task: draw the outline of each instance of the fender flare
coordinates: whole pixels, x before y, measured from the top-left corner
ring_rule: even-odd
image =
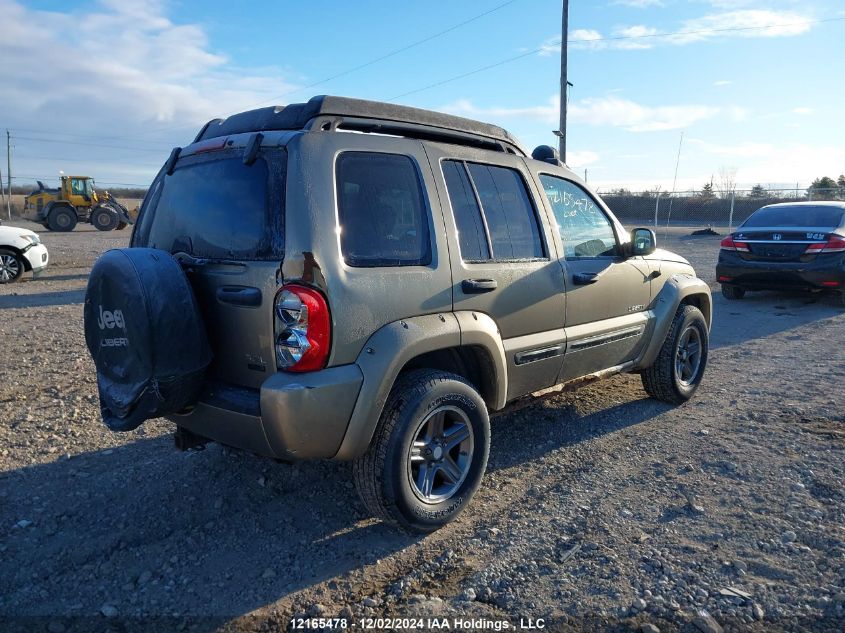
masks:
[[[504,407],[507,390],[507,369],[503,346],[494,322],[489,316],[479,313],[455,313],[448,312],[404,319],[384,325],[368,339],[356,361],[363,375],[363,382],[342,442],[334,459],[349,460],[363,455],[369,446],[389,394],[402,369],[408,362],[425,353],[468,345],[482,348],[489,360],[482,369],[491,382],[489,407],[496,409]]]
[[[657,357],[668,333],[675,315],[680,304],[691,302],[702,310],[709,332],[712,322],[712,299],[710,287],[702,280],[692,275],[682,274],[676,274],[666,281],[661,290],[652,302],[651,309],[654,314],[654,326],[648,343],[635,369],[641,369],[651,366]]]

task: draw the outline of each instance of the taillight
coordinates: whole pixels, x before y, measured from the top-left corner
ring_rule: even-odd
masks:
[[[721,241],[720,245],[721,249],[725,250],[745,252],[749,252],[748,244],[744,242],[734,241],[733,236],[728,236]]]
[[[805,251],[806,254],[831,253],[838,253],[845,252],[845,237],[837,235],[830,235],[826,242],[810,244]]]
[[[277,367],[281,370],[299,372],[315,371],[324,367],[329,355],[331,332],[329,309],[325,299],[317,290],[303,286],[290,284],[284,286],[277,294],[274,307],[274,332]]]

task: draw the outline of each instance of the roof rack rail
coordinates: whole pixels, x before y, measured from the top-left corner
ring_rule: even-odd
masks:
[[[225,119],[214,119],[205,124],[193,142],[217,137],[249,132],[318,129],[331,130],[342,129],[387,134],[473,146],[525,156],[529,155],[510,133],[497,126],[461,117],[410,107],[381,102],[334,96],[315,96],[307,102],[252,110],[233,115]]]

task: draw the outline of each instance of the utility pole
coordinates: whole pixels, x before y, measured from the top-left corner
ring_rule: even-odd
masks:
[[[1,204],[5,205],[6,203],[6,199],[5,186],[2,179],[2,173],[0,170],[0,199],[3,199],[2,200]],[[10,216],[9,219],[11,219]]]
[[[559,155],[562,162],[566,163],[567,109],[567,92],[568,88],[567,65],[568,33],[568,20],[569,0],[563,0],[562,5],[562,29],[561,52],[560,106],[559,137]]]
[[[7,140],[7,189],[8,193],[7,202],[7,211],[8,219],[11,220],[11,156],[10,132],[7,128],[6,132]]]

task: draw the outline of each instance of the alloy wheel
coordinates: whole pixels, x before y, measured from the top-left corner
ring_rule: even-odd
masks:
[[[447,500],[454,495],[466,478],[471,466],[474,448],[474,436],[470,422],[466,414],[457,407],[445,406],[432,411],[417,427],[409,451],[407,474],[411,488],[416,496],[425,503],[434,504]]]
[[[2,254],[4,255],[0,255],[0,281],[10,281],[20,275],[20,263],[14,256]]]
[[[675,364],[675,369],[677,378],[684,386],[688,386],[694,383],[697,378],[701,364],[702,346],[702,342],[701,335],[697,327],[690,325],[683,333],[680,337],[676,353]]]

